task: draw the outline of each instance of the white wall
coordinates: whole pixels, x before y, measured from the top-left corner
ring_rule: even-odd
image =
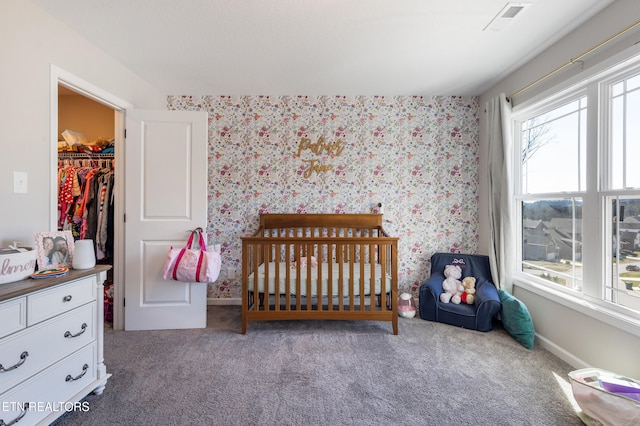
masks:
[[[3,0],[0,6],[0,57],[2,61],[0,68],[0,91],[2,98],[0,105],[0,247],[16,240],[31,244],[34,232],[50,230],[50,157],[52,138],[50,122],[50,70],[52,64],[102,90],[139,108],[166,109],[166,96],[73,31],[27,0]],[[27,172],[28,178],[28,194],[13,194],[13,171]]]
[[[638,358],[640,351],[640,340],[637,336],[579,312],[578,306],[573,307],[551,301],[533,292],[520,287],[515,284],[514,294],[524,302],[530,310],[539,340],[544,346],[577,368],[589,366],[605,369],[640,378],[640,365]],[[512,73],[480,97],[480,165],[479,176],[487,176],[487,133],[484,109],[487,102],[501,93],[510,95],[581,54],[632,24],[640,17],[638,13],[640,4],[637,0],[618,0],[599,14],[524,66]],[[512,102],[514,106],[593,66],[640,41],[640,30],[634,29],[595,53],[584,58],[584,63],[571,65],[543,83],[515,97]],[[488,238],[487,181],[480,179],[480,231],[479,246],[481,252],[488,253]]]

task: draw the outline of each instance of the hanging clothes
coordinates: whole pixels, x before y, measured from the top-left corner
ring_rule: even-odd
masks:
[[[75,239],[93,239],[96,246],[96,258],[100,260],[113,256],[113,227],[108,226],[108,216],[113,214],[114,204],[113,192],[114,182],[113,160],[59,160],[58,185],[58,230],[70,230]]]

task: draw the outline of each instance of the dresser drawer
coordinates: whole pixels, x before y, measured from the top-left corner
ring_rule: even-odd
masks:
[[[6,302],[0,302],[0,338],[4,337],[10,334],[25,328],[26,326],[26,297],[20,297],[22,298],[13,299]]]
[[[96,295],[97,281],[95,276],[91,276],[59,286],[27,296],[27,325],[31,326],[42,321],[70,310],[96,299]]]
[[[83,409],[83,405],[79,403],[65,402],[63,401],[77,401],[91,391],[96,382],[97,345],[94,343],[74,353],[70,356],[4,394],[0,394],[0,422],[8,424],[21,417],[18,424],[33,425],[48,417],[52,420],[62,414],[68,409]]]
[[[95,325],[96,309],[96,304],[92,303],[25,330],[0,340],[0,362],[5,370],[0,373],[0,394],[84,346],[96,340],[96,329]]]

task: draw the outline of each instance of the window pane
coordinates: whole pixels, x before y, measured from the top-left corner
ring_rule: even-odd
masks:
[[[639,88],[640,88],[640,75],[637,75],[627,80],[627,90],[633,90]]]
[[[605,299],[629,308],[640,310],[640,242],[639,238],[640,232],[640,198],[631,198],[621,199],[614,197],[610,199],[611,208],[607,219],[613,223],[611,244],[612,256],[611,274],[610,281],[605,290]]]
[[[611,168],[612,172],[611,181],[611,189],[621,189],[624,185],[624,101],[624,97],[618,97],[612,100],[612,106],[611,135],[612,139],[611,150]]]
[[[626,188],[640,188],[640,169],[638,166],[638,161],[640,158],[640,120],[637,118],[640,117],[640,89],[628,94],[627,124],[626,145],[626,154],[625,158],[627,163],[626,166],[627,175]]]
[[[640,90],[638,86],[640,82],[640,75],[638,75],[613,85],[611,104],[611,141],[610,150],[611,156],[610,171],[610,189],[621,189],[640,188],[640,169],[637,164],[637,160],[640,156],[640,119]]]
[[[584,175],[586,134],[586,97],[562,106],[551,111],[528,120],[522,124],[522,192],[527,194],[578,191],[585,189],[586,175]]]
[[[612,94],[613,96],[617,96],[621,94],[623,92],[624,88],[624,83],[622,82],[621,82],[614,84],[612,87]]]
[[[578,290],[582,290],[582,268],[581,264],[582,252],[582,201],[578,198],[567,199],[545,200],[526,202],[522,202],[522,271],[568,288]]]

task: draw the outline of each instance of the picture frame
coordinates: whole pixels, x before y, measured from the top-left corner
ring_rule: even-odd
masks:
[[[74,250],[74,239],[70,230],[65,231],[41,232],[35,233],[34,237],[36,249],[37,261],[37,271],[55,268],[71,268]]]

